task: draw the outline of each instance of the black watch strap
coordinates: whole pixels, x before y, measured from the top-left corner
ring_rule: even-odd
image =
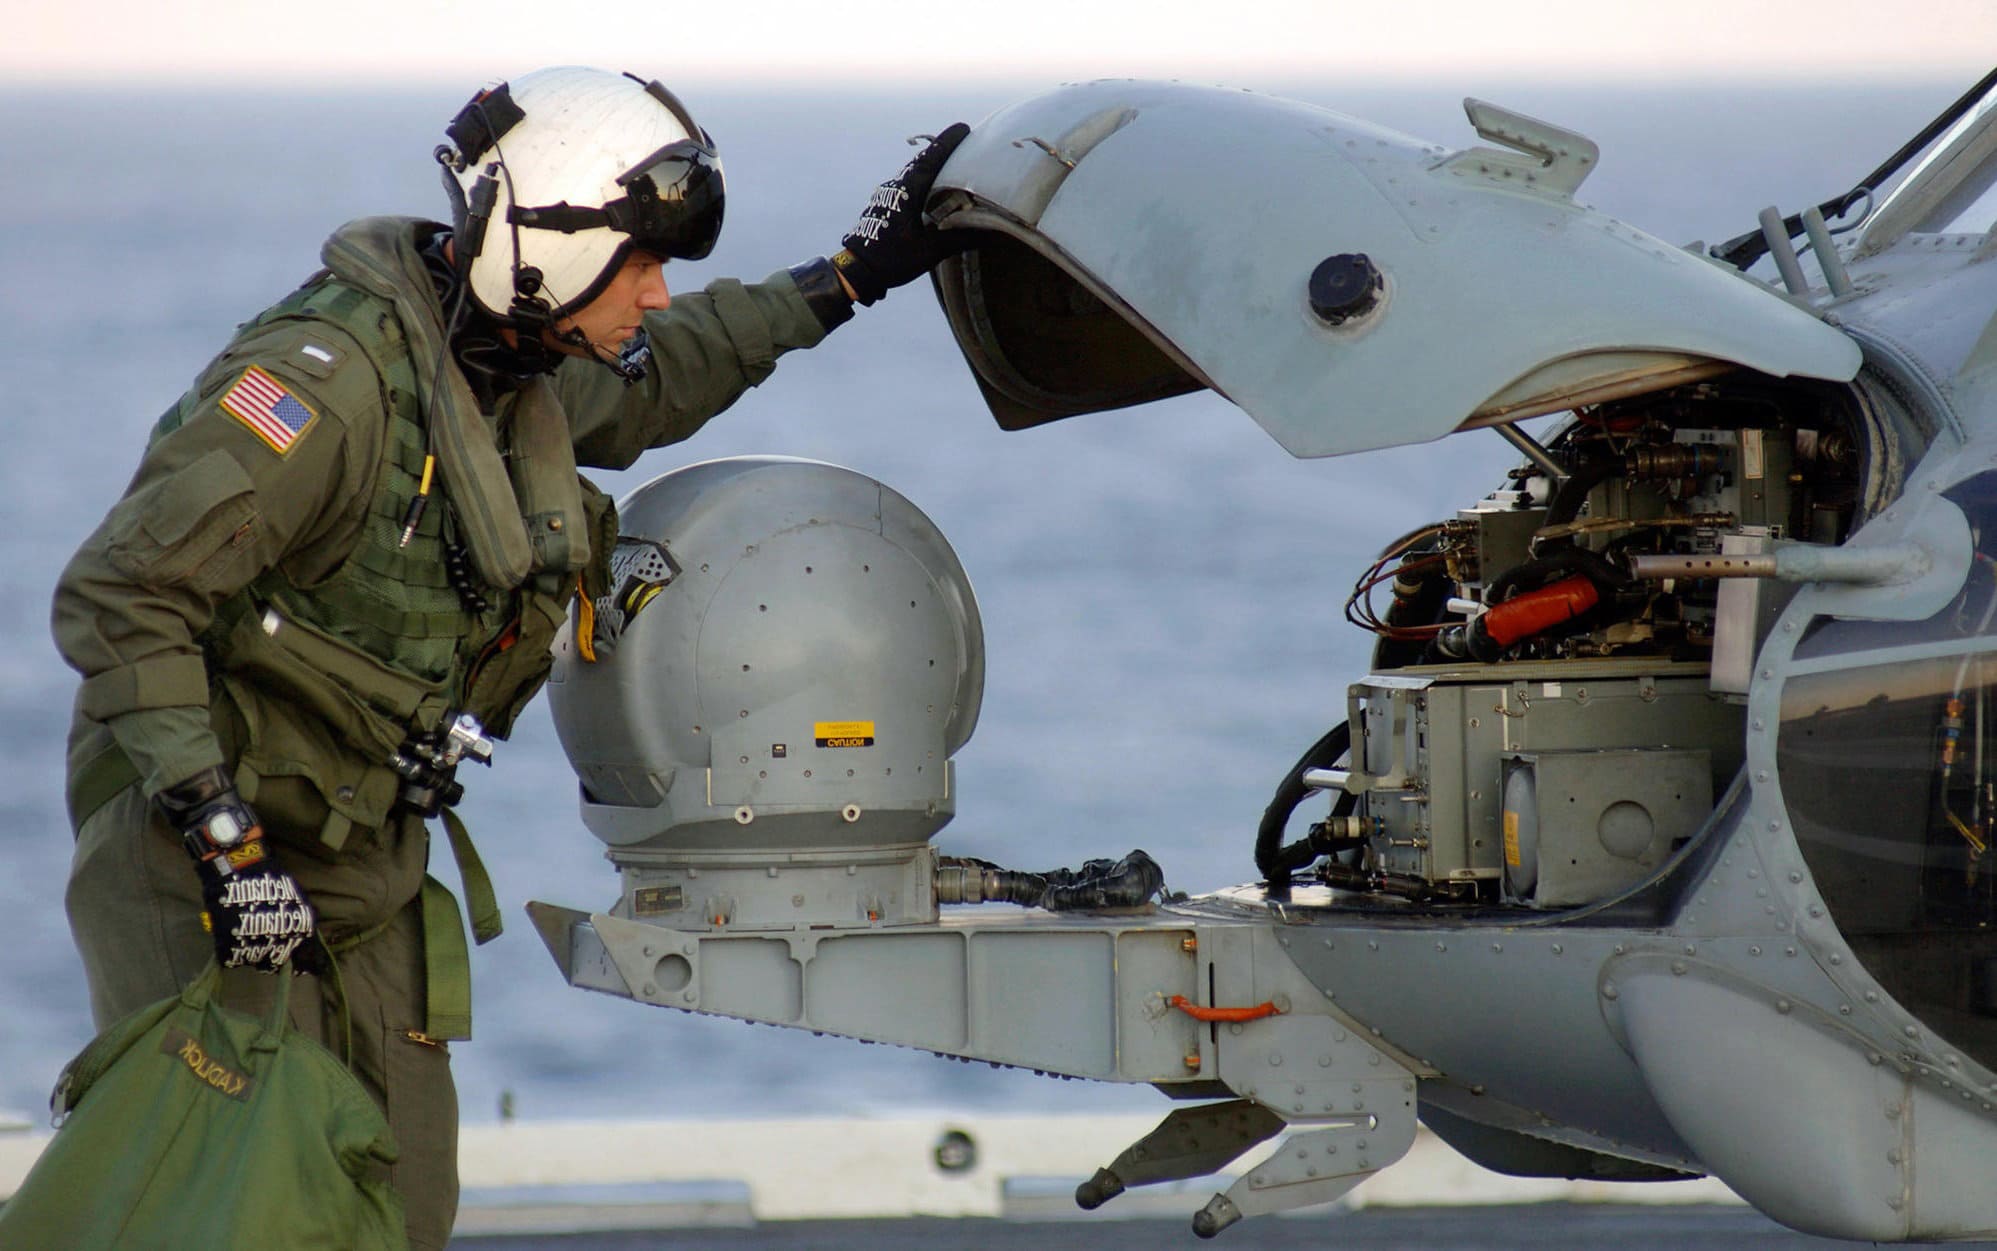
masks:
[[[800,294],[825,331],[829,332],[853,317],[853,302],[847,295],[831,262],[822,256],[791,267],[788,272],[796,283]]]

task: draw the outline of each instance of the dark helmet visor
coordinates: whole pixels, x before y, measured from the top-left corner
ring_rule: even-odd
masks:
[[[605,205],[604,216],[609,227],[630,236],[635,246],[663,258],[699,260],[711,253],[721,229],[725,204],[725,182],[721,160],[709,144],[690,139],[672,142],[641,161],[616,180],[627,194]]]

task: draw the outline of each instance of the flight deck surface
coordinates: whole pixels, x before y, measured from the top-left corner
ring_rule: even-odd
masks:
[[[1363,1251],[1420,1247],[1428,1251],[1523,1251],[1547,1247],[1617,1247],[1630,1251],[1669,1247],[1673,1251],[1731,1251],[1735,1248],[1794,1248],[1799,1251],[1874,1245],[1817,1238],[1792,1231],[1745,1207],[1668,1207],[1578,1204],[1485,1207],[1369,1209],[1244,1222],[1208,1244],[1195,1237],[1184,1220],[1160,1218],[1085,1221],[1036,1219],[810,1221],[571,1235],[488,1236],[454,1239],[453,1251],[638,1251],[639,1247],[679,1251],[923,1251],[945,1247],[1016,1251],[1130,1251],[1213,1245],[1240,1251],[1285,1251],[1332,1246]]]

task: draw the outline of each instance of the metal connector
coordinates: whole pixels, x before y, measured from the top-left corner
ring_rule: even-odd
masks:
[[[1322,768],[1311,768],[1304,771],[1301,775],[1300,780],[1306,788],[1314,790],[1330,790],[1343,791],[1347,789],[1351,775],[1349,770]]]
[[[482,725],[473,714],[463,713],[454,719],[447,730],[440,762],[450,767],[467,758],[490,767],[495,744],[484,732]]]

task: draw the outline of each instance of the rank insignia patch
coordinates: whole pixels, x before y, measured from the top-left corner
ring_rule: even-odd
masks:
[[[220,400],[220,407],[252,430],[277,453],[283,455],[316,418],[316,413],[267,372],[252,364]]]

